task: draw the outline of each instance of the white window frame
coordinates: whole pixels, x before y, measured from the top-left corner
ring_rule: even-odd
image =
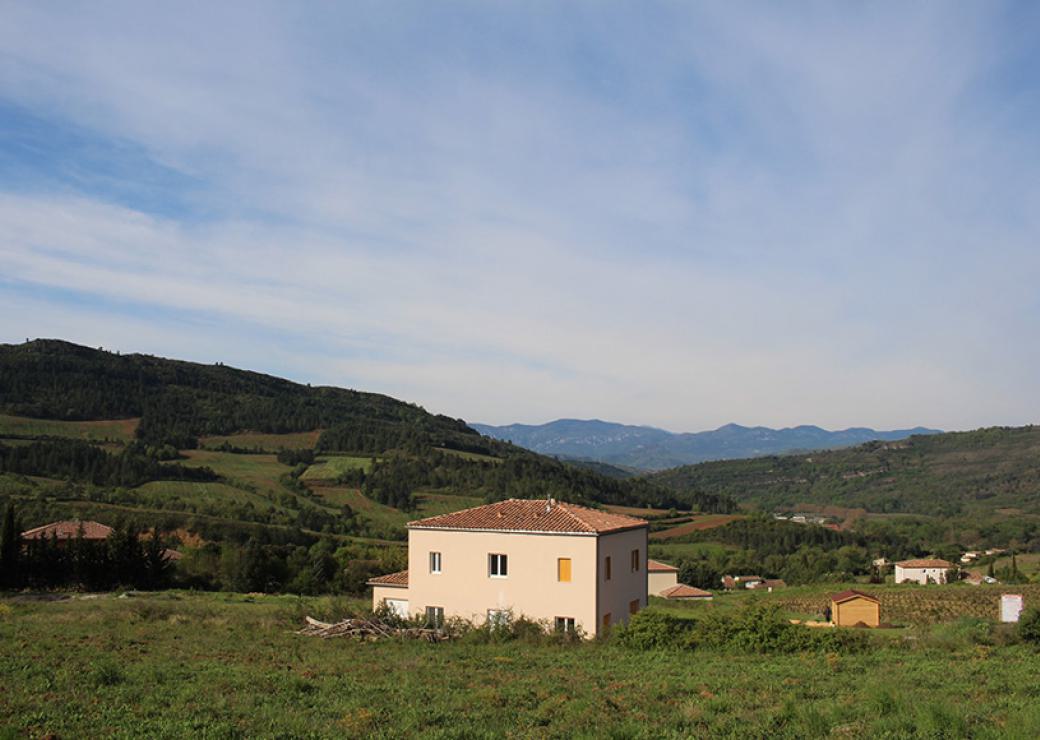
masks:
[[[555,619],[555,628],[557,632],[564,633],[574,633],[576,626],[576,620],[572,617],[565,617],[557,616]]]
[[[508,578],[508,555],[500,553],[488,553],[488,574],[490,578]]]
[[[438,551],[430,551],[429,556],[429,572],[432,574],[442,574],[442,554]]]
[[[440,628],[444,626],[444,608],[439,606],[427,606],[425,611],[427,624],[432,627],[436,628]]]

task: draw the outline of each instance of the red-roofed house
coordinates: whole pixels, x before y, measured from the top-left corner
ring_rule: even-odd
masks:
[[[658,595],[664,598],[672,600],[697,600],[708,601],[712,600],[713,596],[711,592],[697,588],[684,584],[678,584],[666,589]]]
[[[105,540],[115,532],[113,528],[95,521],[87,520],[62,520],[39,526],[25,531],[21,533],[22,542],[27,542],[43,540],[55,540],[60,548],[70,541],[76,540],[82,534],[83,541],[97,542]],[[178,561],[183,558],[183,554],[175,550],[165,548],[164,553],[167,559],[171,561]]]
[[[65,520],[50,523],[22,532],[21,537],[23,541],[46,539],[56,538],[59,543],[77,538],[82,528],[83,539],[93,541],[105,540],[115,531],[110,527],[94,521],[84,520]]]
[[[956,565],[948,561],[940,559],[918,559],[898,562],[895,565],[895,584],[909,582],[924,584],[933,583],[941,584],[947,582],[947,575],[949,571],[955,569]]]
[[[647,605],[647,521],[552,500],[509,500],[408,523],[409,570],[372,579],[374,608],[384,602],[399,613],[427,617],[433,623],[452,615],[479,622],[504,619],[508,613],[548,620],[564,631],[580,625],[587,635],[597,635]]]
[[[647,562],[648,578],[648,592],[652,595],[663,595],[662,592],[675,586],[678,585],[678,568],[673,566],[650,558]]]

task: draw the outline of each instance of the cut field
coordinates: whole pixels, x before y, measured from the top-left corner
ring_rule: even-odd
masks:
[[[313,490],[327,505],[338,508],[345,504],[362,517],[377,525],[396,529],[401,528],[409,521],[425,517],[448,513],[484,503],[483,498],[423,492],[415,493],[417,507],[416,511],[406,512],[381,504],[367,497],[359,489],[343,486],[316,486]]]
[[[353,470],[360,469],[369,472],[372,466],[372,457],[340,456],[324,456],[319,458],[301,475],[301,480],[313,482],[334,480],[344,473]]]
[[[51,602],[0,601],[0,737],[509,737],[929,737],[1022,738],[1040,736],[1040,665],[1034,650],[1018,646],[978,649],[959,646],[939,648],[913,644],[877,648],[862,654],[758,655],[707,651],[626,649],[612,641],[573,645],[385,642],[361,643],[347,639],[325,640],[294,634],[306,613],[326,620],[363,603],[325,599],[169,592],[124,599],[109,597]]]
[[[664,540],[681,537],[694,532],[716,528],[745,517],[741,515],[721,514],[710,514],[694,517],[692,520],[674,527],[655,532],[650,535],[651,540]]]
[[[183,464],[196,467],[207,466],[234,484],[254,487],[258,490],[269,492],[284,490],[279,481],[280,476],[291,471],[289,467],[278,462],[274,455],[262,454],[238,454],[205,450],[189,450],[182,453],[188,458]]]
[[[322,430],[315,431],[283,434],[271,434],[255,432],[247,432],[230,435],[212,436],[199,438],[201,446],[208,449],[213,449],[226,444],[236,448],[245,449],[260,449],[274,451],[285,449],[313,449],[321,434]]]
[[[496,464],[500,464],[502,459],[494,456],[460,450],[438,447],[437,450],[443,453],[454,455],[473,462],[484,462]]]
[[[94,421],[64,421],[37,419],[6,415],[0,415],[0,437],[6,436],[27,438],[40,437],[56,437],[94,441],[128,442],[133,440],[140,419],[130,419]]]
[[[651,520],[666,518],[673,515],[673,511],[668,509],[623,506],[619,505],[608,504],[603,507],[610,512]],[[683,515],[687,512],[679,512],[675,515]]]

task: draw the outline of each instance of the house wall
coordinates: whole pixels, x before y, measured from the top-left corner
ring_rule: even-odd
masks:
[[[372,585],[372,596],[373,600],[372,605],[373,610],[377,609],[383,601],[387,599],[394,600],[409,600],[409,589],[406,587],[379,585]]]
[[[678,573],[674,572],[648,572],[648,593],[652,595],[660,595],[660,593],[668,588],[675,586],[678,582]]]
[[[599,539],[599,588],[596,626],[596,634],[600,634],[604,627],[604,616],[610,614],[610,624],[627,623],[629,616],[629,603],[638,599],[640,609],[647,605],[648,583],[647,570],[648,528],[644,528],[603,535]],[[638,571],[633,572],[630,567],[631,550],[639,550],[640,566]],[[612,577],[610,581],[605,580],[605,559],[608,555],[612,558]]]
[[[832,604],[833,620],[836,625],[843,626],[852,626],[860,622],[875,627],[880,624],[880,605],[862,597],[836,604]]]
[[[930,581],[936,583],[946,583],[946,569],[942,568],[905,568],[895,565],[895,583],[912,582],[922,584],[926,584]]]
[[[597,540],[596,536],[409,529],[409,609],[413,615],[424,614],[427,606],[444,607],[446,617],[456,616],[482,624],[489,609],[512,610],[514,615],[549,620],[559,617],[572,617],[588,634],[594,634],[596,622]],[[508,574],[505,578],[489,576],[488,554],[508,555]],[[557,577],[557,558],[571,558],[571,582],[558,582]],[[429,552],[441,552],[441,574],[429,573]]]

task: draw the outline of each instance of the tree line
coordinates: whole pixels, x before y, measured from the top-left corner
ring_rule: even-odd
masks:
[[[139,443],[130,445],[117,454],[110,453],[95,445],[77,440],[59,439],[33,442],[27,445],[7,446],[0,442],[0,474],[5,472],[74,480],[101,486],[135,486],[154,480],[214,481],[220,477],[208,467],[189,467],[174,463],[163,463],[148,454],[146,446]]]
[[[171,567],[163,540],[158,531],[142,541],[141,533],[130,521],[117,525],[111,535],[103,540],[87,540],[82,535],[66,540],[59,540],[54,536],[22,541],[14,505],[7,506],[0,534],[0,586],[11,589],[30,588],[38,589],[79,588],[93,591],[108,590],[121,586],[142,589],[158,589],[167,587],[170,583]]]

